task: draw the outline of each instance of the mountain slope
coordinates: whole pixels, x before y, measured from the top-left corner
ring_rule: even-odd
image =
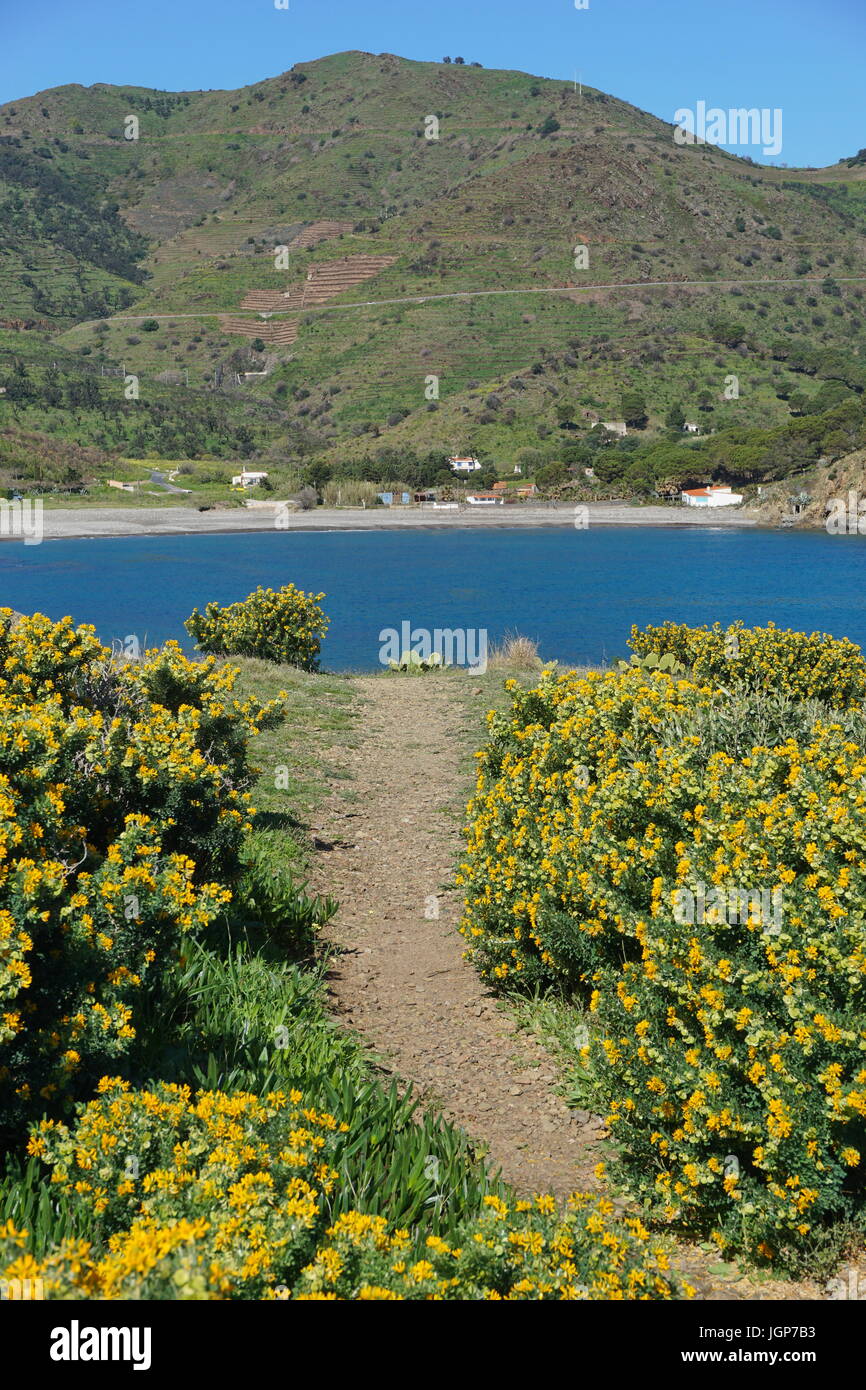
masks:
[[[675,405],[707,427],[784,423],[804,374],[772,349],[779,340],[860,362],[866,255],[866,188],[859,165],[803,172],[759,167],[710,146],[677,146],[669,125],[603,93],[525,74],[410,61],[391,56],[345,52],[236,91],[169,93],[109,86],[57,88],[0,108],[0,220],[11,228],[0,261],[4,315],[51,324],[64,350],[139,375],[143,395],[180,371],[190,390],[241,391],[279,406],[274,444],[321,453],[332,464],[389,447],[452,452],[472,447],[508,465],[525,448],[553,461],[563,450],[562,411],[570,404],[580,429],[584,409],[622,419],[624,393],[644,396],[649,425],[659,427]],[[0,374],[6,357],[25,343],[0,336]],[[843,391],[862,390],[853,372]]]

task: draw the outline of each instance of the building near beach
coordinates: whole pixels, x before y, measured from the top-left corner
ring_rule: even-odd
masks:
[[[685,490],[681,492],[681,500],[686,506],[705,507],[718,507],[742,504],[743,495],[734,493],[728,484],[720,484]]]
[[[264,480],[268,478],[268,473],[265,471],[243,470],[240,474],[236,475],[232,478],[232,486],[248,487],[253,486],[257,486]]]

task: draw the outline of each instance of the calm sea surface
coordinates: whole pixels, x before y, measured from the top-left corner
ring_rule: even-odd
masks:
[[[258,585],[277,587],[290,581],[307,590],[324,591],[331,627],[321,653],[324,670],[376,670],[382,629],[392,627],[486,629],[492,643],[510,629],[535,639],[544,658],[595,664],[625,655],[630,626],[671,619],[697,624],[743,619],[748,626],[773,620],[778,626],[848,637],[866,648],[866,537],[750,530],[628,528],[415,532],[291,533],[58,540],[31,547],[19,542],[0,543],[0,605],[93,623],[106,644],[134,634],[151,646],[173,637],[192,650],[182,622],[196,606],[240,600]]]

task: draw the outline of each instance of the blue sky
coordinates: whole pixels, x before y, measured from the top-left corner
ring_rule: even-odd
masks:
[[[575,77],[672,122],[675,111],[705,102],[710,107],[780,108],[783,114],[783,148],[774,163],[825,165],[866,146],[863,64],[866,53],[866,0],[588,0],[588,9],[578,10],[574,0],[288,0],[289,10],[277,10],[275,0],[46,0],[28,5],[18,0],[0,0],[0,103],[69,82],[135,84],[167,89],[234,88],[282,72],[296,63],[346,49],[391,52],[426,61],[459,55],[489,67],[513,68],[555,78]]]

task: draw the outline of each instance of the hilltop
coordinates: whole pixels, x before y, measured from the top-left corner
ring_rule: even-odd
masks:
[[[762,167],[709,145],[676,145],[672,126],[606,93],[521,73],[352,52],[320,59],[239,90],[171,93],[121,85],[63,86],[0,107],[0,215],[8,232],[0,258],[0,380],[8,386],[3,411],[21,429],[123,455],[205,459],[265,456],[277,479],[301,476],[304,469],[419,481],[440,469],[443,454],[470,449],[507,472],[578,463],[593,420],[632,418],[638,440],[680,413],[703,431],[785,425],[798,392],[807,410],[824,410],[862,391],[863,292],[866,285],[866,169],[854,159],[817,171]],[[13,358],[23,361],[31,386],[9,392]],[[122,374],[137,376],[138,400],[124,399]]]

